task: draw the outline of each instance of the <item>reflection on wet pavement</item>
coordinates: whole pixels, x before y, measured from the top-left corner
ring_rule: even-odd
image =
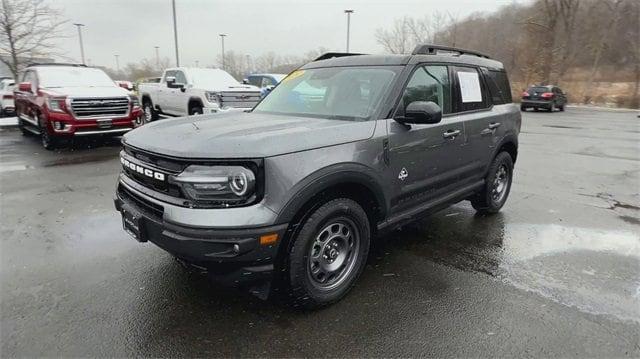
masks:
[[[640,289],[640,233],[631,231],[594,229],[548,224],[508,223],[503,214],[486,217],[475,215],[469,206],[459,205],[440,214],[424,220],[419,224],[406,228],[387,237],[382,250],[387,252],[396,246],[410,253],[428,258],[442,264],[455,267],[462,270],[486,273],[503,282],[548,298],[564,305],[573,306],[588,313],[613,315],[622,320],[630,320],[640,323],[640,299],[637,294]],[[379,259],[381,253],[379,248],[377,254]]]

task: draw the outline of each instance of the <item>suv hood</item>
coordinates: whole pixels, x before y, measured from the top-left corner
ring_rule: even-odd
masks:
[[[361,122],[275,115],[259,113],[232,112],[225,114],[204,115],[177,119],[163,120],[149,124],[129,132],[124,137],[123,141],[128,145],[152,152],[180,158],[204,158],[211,159],[234,158],[256,158],[267,157],[367,139],[372,136],[375,128],[375,121],[367,121]]]
[[[49,93],[55,96],[66,96],[74,98],[104,97],[119,97],[128,96],[128,91],[120,87],[114,86],[112,87],[67,87],[45,88],[44,90]]]

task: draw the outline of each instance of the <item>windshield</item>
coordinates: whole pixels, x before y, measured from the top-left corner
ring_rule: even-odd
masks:
[[[367,120],[374,114],[391,85],[399,69],[395,67],[387,66],[383,67],[342,67],[296,70],[287,77],[261,102],[255,107],[254,112],[262,112],[346,120]]]
[[[116,85],[110,77],[105,72],[100,69],[95,68],[75,67],[42,67],[38,69],[38,75],[41,86],[46,88],[65,87],[115,87]]]
[[[218,69],[190,69],[189,72],[192,81],[195,86],[207,88],[208,87],[219,87],[230,86],[247,87],[242,85],[228,73],[222,70]]]

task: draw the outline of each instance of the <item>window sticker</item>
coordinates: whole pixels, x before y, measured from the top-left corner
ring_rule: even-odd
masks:
[[[295,71],[291,73],[286,77],[282,80],[282,82],[286,82],[294,79],[303,75],[305,71],[303,70],[295,70]]]
[[[477,72],[457,72],[460,87],[461,97],[463,103],[477,102],[482,102],[482,97],[480,84],[479,80],[479,76]]]

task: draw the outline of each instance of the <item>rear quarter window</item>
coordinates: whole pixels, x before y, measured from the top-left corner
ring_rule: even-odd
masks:
[[[502,71],[492,70],[483,69],[489,91],[493,104],[496,105],[510,103],[512,102],[512,98],[510,84],[506,72]]]

